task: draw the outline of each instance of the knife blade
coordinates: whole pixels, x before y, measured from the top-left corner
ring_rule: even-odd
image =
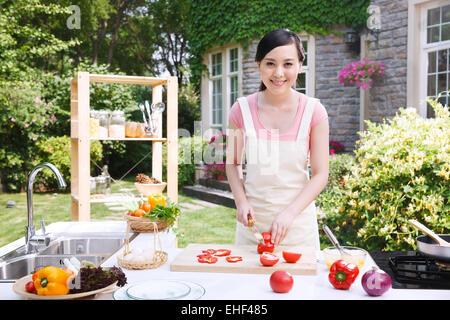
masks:
[[[248,221],[248,224],[250,228],[254,234],[257,241],[263,244],[265,244],[264,241],[262,234],[260,233],[255,224],[255,222],[254,220],[250,218]]]

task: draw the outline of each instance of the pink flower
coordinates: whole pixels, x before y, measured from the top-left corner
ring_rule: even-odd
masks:
[[[16,121],[14,117],[12,117],[11,120],[11,122],[15,122]]]
[[[41,99],[38,97],[36,97],[34,101],[36,103],[34,104],[38,104],[41,103]]]
[[[56,118],[54,114],[53,113],[49,121],[52,123],[56,122]]]
[[[335,152],[335,150],[334,149],[330,149],[330,154],[334,154]]]

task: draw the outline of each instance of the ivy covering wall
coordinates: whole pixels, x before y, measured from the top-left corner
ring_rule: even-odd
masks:
[[[343,24],[356,30],[361,29],[366,23],[368,16],[366,12],[371,0],[234,0],[192,0],[190,30],[189,34],[192,57],[190,63],[192,74],[192,80],[198,88],[202,70],[206,67],[202,63],[202,58],[205,51],[216,46],[236,41],[244,44],[250,40],[260,38],[271,30],[279,28],[287,28],[296,32],[306,31],[311,34],[325,34],[333,32],[332,26],[336,24]]]

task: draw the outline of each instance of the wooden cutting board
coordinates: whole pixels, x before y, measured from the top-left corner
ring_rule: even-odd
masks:
[[[191,272],[206,272],[231,273],[270,274],[276,270],[281,269],[295,275],[313,275],[317,274],[317,262],[314,248],[310,247],[289,247],[279,246],[273,252],[281,258],[275,266],[271,267],[263,266],[260,262],[260,254],[257,254],[257,245],[239,245],[217,244],[189,244],[174,260],[170,266],[170,271]],[[218,261],[213,264],[199,263],[197,256],[207,249],[227,249],[231,250],[231,256],[241,256],[243,261],[235,263],[230,263],[226,261],[225,257],[218,257]],[[287,249],[293,251],[302,253],[300,260],[295,263],[286,263],[282,256],[282,251]]]

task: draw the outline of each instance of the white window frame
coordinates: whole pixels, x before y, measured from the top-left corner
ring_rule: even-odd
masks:
[[[228,126],[228,117],[229,111],[234,101],[231,101],[230,94],[231,96],[231,77],[236,76],[238,77],[238,97],[242,95],[242,50],[239,44],[233,44],[226,47],[222,47],[213,51],[208,54],[209,68],[210,74],[208,78],[209,112],[209,128],[225,131]],[[213,80],[222,79],[222,123],[213,123],[213,81]],[[212,57],[218,53],[222,53],[222,76],[212,76]],[[234,49],[238,49],[238,55],[237,60],[238,64],[238,70],[233,72],[230,71],[231,51]]]
[[[428,86],[428,53],[441,50],[450,48],[450,40],[438,42],[427,43],[427,16],[428,10],[449,5],[448,1],[438,1],[429,4],[422,7],[421,14],[423,18],[421,25],[421,47],[422,55],[421,59],[422,63],[421,64],[422,68],[421,73],[422,74],[421,81],[423,81],[423,85],[421,95],[425,101],[427,96]],[[421,109],[421,113],[423,117],[427,117],[427,104],[426,102],[422,104],[423,111]]]
[[[438,0],[434,1],[420,0],[410,0],[408,4],[408,55],[407,78],[407,107],[414,107],[421,116],[427,118],[427,105],[426,100],[427,94],[428,56],[428,52],[450,48],[450,40],[442,42],[427,43],[427,12],[431,9],[448,5],[448,0]]]
[[[307,66],[302,66],[301,70],[301,74],[305,73],[305,95],[312,97],[316,96],[315,95],[315,40],[313,36],[305,33],[300,33],[299,35],[302,41],[307,41],[307,50],[306,54],[307,60]],[[294,88],[298,91],[299,88]]]

